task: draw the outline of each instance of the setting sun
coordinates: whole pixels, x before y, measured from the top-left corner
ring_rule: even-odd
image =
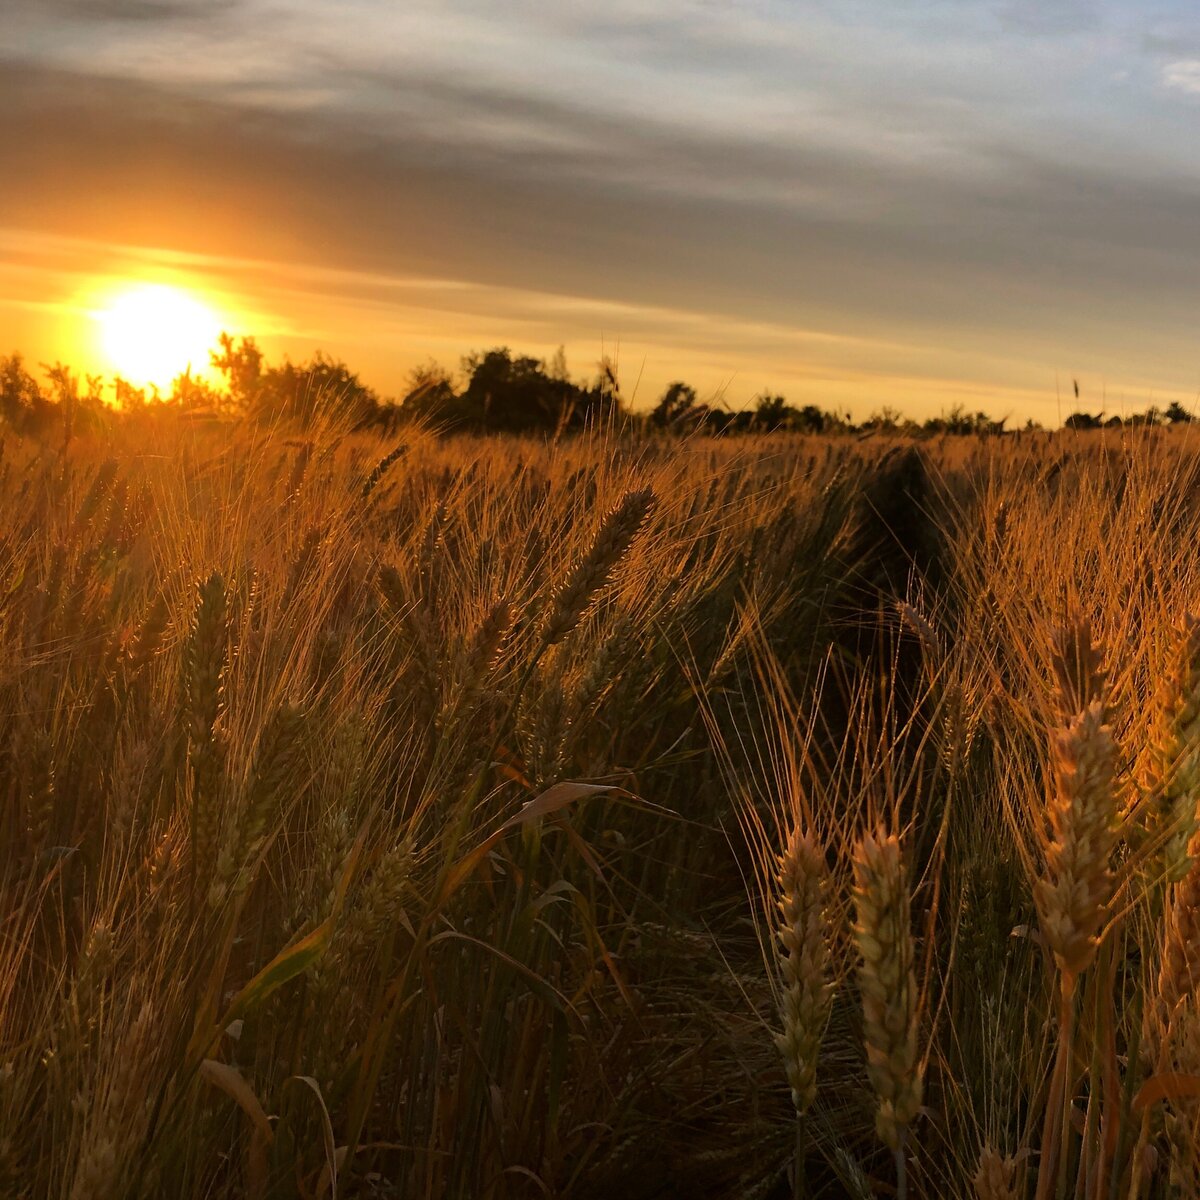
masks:
[[[169,388],[173,379],[190,368],[193,374],[202,374],[208,366],[210,351],[215,348],[223,323],[214,309],[190,292],[168,284],[144,283],[125,286],[115,291],[94,313],[99,326],[101,347],[114,371],[136,386],[155,386],[164,390]]]

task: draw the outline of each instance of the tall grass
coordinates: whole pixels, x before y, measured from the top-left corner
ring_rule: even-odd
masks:
[[[1188,439],[1144,430],[1121,441],[1069,436],[926,444],[922,451],[800,438],[655,440],[607,432],[561,441],[442,440],[408,429],[402,442],[344,433],[191,426],[166,418],[118,421],[64,445],[5,435],[0,471],[0,1195],[38,1197],[787,1195],[1169,1196],[1194,1194],[1197,1073],[1194,650],[1198,465]]]

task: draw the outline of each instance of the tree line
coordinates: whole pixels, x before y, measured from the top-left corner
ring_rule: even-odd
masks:
[[[345,363],[318,351],[308,362],[269,364],[254,338],[222,335],[210,363],[223,381],[218,385],[185,373],[175,379],[168,393],[136,387],[120,377],[80,376],[64,364],[42,365],[42,381],[32,375],[19,353],[0,358],[0,415],[9,426],[25,430],[103,419],[115,407],[125,412],[164,411],[307,424],[326,419],[351,428],[390,429],[417,419],[447,432],[559,434],[619,421],[679,433],[737,434],[788,431],[813,434],[998,435],[1006,432],[1007,421],[959,406],[919,422],[885,406],[856,424],[847,412],[789,403],[784,396],[767,391],[755,397],[750,407],[738,410],[701,400],[695,388],[680,380],[670,383],[650,409],[635,413],[622,395],[612,363],[601,362],[592,380],[580,381],[570,377],[562,348],[548,361],[499,347],[465,356],[458,379],[434,361],[412,370],[403,397],[384,398]],[[1193,416],[1178,403],[1125,418],[1075,412],[1064,423],[1072,429],[1190,422]],[[1041,428],[1031,420],[1023,428]]]

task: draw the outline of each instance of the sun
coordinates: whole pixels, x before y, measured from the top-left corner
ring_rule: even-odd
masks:
[[[174,379],[189,369],[196,376],[208,370],[210,352],[216,348],[223,325],[219,314],[196,294],[167,283],[131,283],[116,286],[94,312],[99,328],[101,348],[114,372],[136,386],[169,390]]]

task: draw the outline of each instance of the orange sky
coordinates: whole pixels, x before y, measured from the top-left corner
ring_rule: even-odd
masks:
[[[1052,423],[1074,407],[1071,378],[1081,381],[1084,407],[1116,412],[1198,398],[1200,369],[1193,324],[1200,255],[1200,156],[1193,130],[1200,98],[1200,22],[1181,4],[1006,3],[948,6],[932,0],[850,0],[838,7],[620,0],[602,14],[521,0],[503,15],[484,3],[301,3],[283,26],[261,0],[13,0],[0,76],[0,173],[20,184],[0,189],[0,351],[111,371],[97,343],[96,294],[115,280],[173,282],[203,298],[232,332],[256,335],[271,359],[323,349],[344,359],[383,394],[401,394],[408,370],[431,357],[453,368],[464,353],[497,345],[548,357],[562,343],[574,374],[590,377],[601,354],[617,355],[624,390],[646,405],[675,377],[739,406],[764,389],[863,416],[886,404],[920,417],[957,405]]]
[[[670,380],[684,374],[707,394],[722,394],[733,405],[768,387],[799,401],[864,411],[863,398],[923,412],[958,404],[1020,410],[1045,401],[1007,362],[985,364],[986,349],[953,353],[945,347],[851,336],[680,308],[614,302],[458,280],[384,275],[254,259],[207,256],[5,230],[0,234],[0,280],[10,341],[35,362],[65,357],[82,371],[108,374],[115,369],[103,346],[102,306],[136,281],[164,284],[192,293],[218,315],[222,329],[256,338],[271,358],[303,359],[318,348],[332,348],[386,394],[401,394],[408,371],[431,358],[452,367],[472,348],[504,344],[547,357],[562,343],[574,373],[589,376],[604,353],[616,357],[624,390],[637,402],[650,402]],[[976,377],[981,365],[996,372],[986,383]]]

